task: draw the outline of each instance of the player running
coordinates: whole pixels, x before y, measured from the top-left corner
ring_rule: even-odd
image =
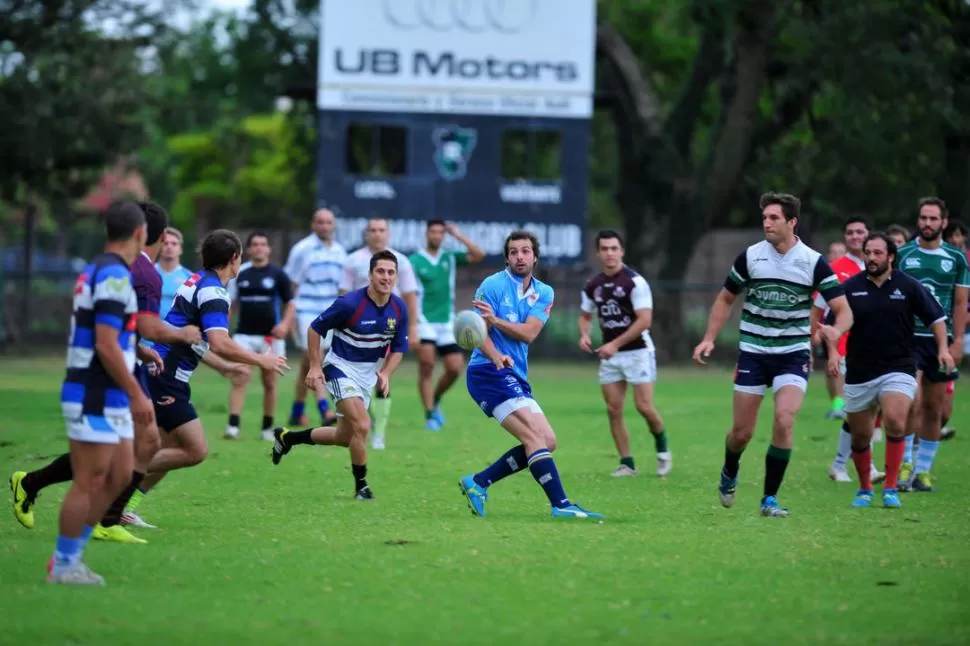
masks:
[[[737,295],[744,290],[745,300],[741,316],[739,354],[735,375],[732,427],[726,438],[725,459],[718,489],[722,506],[731,507],[734,502],[741,455],[752,438],[763,397],[768,386],[773,390],[775,403],[772,437],[766,456],[761,515],[768,517],[788,517],[789,510],[780,506],[776,498],[791,456],[794,419],[803,402],[809,376],[810,317],[812,292],[819,292],[835,315],[834,325],[819,328],[819,334],[836,342],[852,325],[852,315],[837,279],[822,256],[802,242],[795,234],[800,212],[800,201],[792,195],[766,192],[760,199],[765,240],[749,247],[738,256],[712,308],[704,337],[694,350],[693,359],[702,365],[714,348],[715,339],[728,318]]]
[[[302,351],[300,370],[295,383],[295,396],[292,406],[289,421],[290,425],[304,425],[309,422],[304,414],[306,393],[305,378],[310,365],[307,349],[307,331],[311,322],[335,301],[347,256],[345,248],[334,240],[336,225],[335,215],[328,209],[322,208],[315,212],[312,222],[312,232],[292,247],[284,270],[295,287],[296,326],[295,335],[297,347]],[[323,386],[316,393],[318,410],[324,425],[335,422]],[[323,349],[325,353],[329,346],[329,338],[323,340]]]
[[[165,320],[168,325],[178,328],[193,325],[201,329],[204,338],[199,344],[174,343],[157,345],[156,349],[164,364],[163,371],[149,378],[148,383],[154,404],[158,426],[163,432],[162,447],[151,461],[148,474],[127,509],[133,512],[144,496],[170,471],[200,464],[209,455],[203,425],[192,403],[189,382],[202,357],[211,350],[225,360],[253,365],[282,374],[288,367],[284,357],[268,353],[257,354],[233,342],[228,333],[229,298],[225,285],[237,276],[241,262],[242,246],[234,232],[222,229],[213,231],[205,237],[201,249],[203,272],[194,275],[180,287],[171,310]]]
[[[662,418],[653,405],[653,394],[656,371],[655,349],[649,331],[652,321],[653,303],[651,289],[645,279],[623,263],[624,247],[622,238],[616,231],[604,230],[597,234],[595,241],[602,272],[588,280],[581,294],[581,313],[579,317],[580,348],[586,352],[594,353],[590,336],[593,313],[597,314],[604,342],[595,352],[600,358],[599,379],[614,442],[620,457],[620,465],[611,475],[615,477],[633,476],[638,473],[630,449],[630,440],[623,413],[628,383],[632,385],[636,409],[647,423],[653,437],[657,454],[657,476],[665,477],[672,470],[672,459]]]
[[[259,354],[271,352],[278,356],[286,356],[286,337],[293,324],[296,309],[291,297],[290,279],[282,269],[269,261],[271,253],[268,236],[261,232],[254,232],[247,237],[246,249],[251,261],[242,265],[238,277],[229,283],[229,294],[231,299],[230,320],[239,316],[233,340],[242,347]],[[275,370],[262,369],[261,373],[264,392],[263,401],[262,440],[273,441],[274,418],[277,400],[277,382]],[[227,439],[239,438],[242,409],[249,377],[248,372],[244,378],[233,381],[230,394],[228,425],[224,434]]]
[[[407,256],[389,247],[389,231],[387,219],[373,218],[368,221],[364,234],[365,247],[357,250],[348,256],[339,288],[341,294],[365,288],[370,284],[370,258],[379,251],[388,250],[396,257],[398,265],[397,282],[394,286],[394,293],[403,299],[408,309],[409,317],[409,328],[408,333],[409,347],[416,349],[419,342],[418,323],[420,316],[420,308],[418,296],[418,284],[410,261]],[[391,410],[391,393],[389,389],[386,393],[376,392],[370,406],[370,413],[373,420],[373,432],[371,436],[371,447],[377,450],[385,449],[386,432]]]
[[[841,283],[865,270],[865,262],[862,258],[862,246],[869,233],[869,226],[864,218],[856,216],[846,220],[843,230],[846,250],[846,254],[832,262],[831,269]],[[845,419],[843,393],[846,349],[849,336],[848,333],[839,340],[836,353],[827,352],[826,344],[822,343],[827,361],[839,369],[825,371],[826,383],[832,402],[831,408],[826,415],[827,419]],[[829,470],[830,479],[840,482],[851,482],[846,466],[851,454],[852,435],[847,424],[843,421],[839,437],[837,454]],[[813,329],[828,316],[828,309],[823,298],[818,294],[812,308],[811,318]],[[878,483],[884,476],[874,466],[871,475],[872,481]]]
[[[950,354],[957,366],[963,355],[963,343],[968,304],[967,299],[970,279],[966,254],[943,242],[941,236],[947,225],[948,212],[944,201],[935,197],[926,197],[919,201],[918,236],[898,250],[898,266],[901,271],[919,280],[939,302],[947,316],[947,332],[951,339]],[[958,369],[946,373],[940,369],[931,330],[917,320],[915,331],[918,391],[911,410],[903,464],[900,471],[899,491],[933,492],[931,470],[939,444],[947,383],[958,379]],[[914,434],[919,436],[919,446],[914,471],[913,454]]]
[[[480,262],[485,256],[484,252],[472,241],[458,230],[456,226],[439,219],[428,221],[426,229],[426,248],[416,252],[409,257],[417,278],[420,297],[420,318],[418,330],[421,345],[417,349],[419,364],[419,392],[424,406],[427,430],[438,431],[446,420],[440,410],[440,401],[457,379],[464,366],[464,356],[457,344],[452,329],[454,314],[456,275],[459,266]],[[465,245],[468,251],[448,251],[441,248],[446,232]],[[442,360],[444,371],[436,385],[432,384],[436,353]]]
[[[156,268],[161,276],[162,282],[161,307],[159,317],[164,320],[172,306],[177,292],[183,283],[191,277],[192,271],[181,265],[180,260],[183,250],[183,234],[177,229],[173,227],[167,227],[164,234],[162,248],[156,264]]]
[[[845,384],[847,421],[850,428],[852,457],[861,484],[852,505],[856,507],[870,507],[873,495],[870,477],[872,460],[871,443],[876,405],[882,409],[887,439],[886,460],[886,481],[882,498],[884,507],[896,508],[901,506],[897,491],[897,478],[903,457],[906,422],[916,388],[914,350],[914,318],[918,318],[934,335],[937,361],[948,373],[954,366],[947,345],[946,317],[940,305],[917,280],[893,268],[897,248],[887,234],[873,233],[866,238],[864,249],[866,270],[843,283],[847,301],[853,313],[853,330],[847,346]],[[830,341],[830,349],[835,350],[835,343]]]
[[[275,465],[297,444],[337,445],[349,447],[357,500],[371,500],[374,496],[367,482],[367,436],[371,426],[368,406],[372,390],[387,394],[391,376],[399,365],[408,346],[407,330],[409,315],[403,300],[393,292],[398,266],[395,253],[383,249],[370,257],[370,282],[368,286],[341,296],[334,304],[313,321],[307,334],[311,363],[306,387],[316,389],[322,380],[334,400],[337,411],[336,427],[321,427],[292,431],[282,427],[274,430],[275,443],[272,452],[272,460]],[[324,358],[321,349],[321,338],[333,332],[333,344]]]
[[[528,468],[547,496],[553,518],[602,518],[601,514],[586,510],[570,501],[565,493],[552,453],[556,446],[556,436],[538,403],[534,400],[528,380],[528,345],[536,339],[547,321],[554,301],[554,290],[533,276],[540,257],[539,241],[531,232],[515,231],[507,237],[504,247],[507,268],[486,278],[479,287],[473,303],[487,323],[489,332],[481,347],[473,351],[466,373],[468,392],[487,417],[491,417],[520,442],[483,471],[462,477],[458,484],[474,516],[484,516],[489,487],[506,477]]]
[[[153,265],[162,245],[168,218],[166,211],[156,203],[138,203],[145,215],[147,234],[145,246],[131,266],[131,277],[138,308],[136,328],[141,341],[197,343],[202,339],[199,329],[193,326],[180,329],[170,327],[161,322],[159,316],[162,279]],[[131,534],[123,525],[147,526],[136,514],[123,515],[126,504],[145,476],[152,457],[159,447],[159,434],[154,422],[150,426],[144,426],[136,422],[134,426],[134,469],[130,483],[115,500],[93,532],[93,538],[126,543],[143,543],[147,542]],[[73,476],[70,453],[65,453],[36,471],[14,473],[9,480],[14,497],[13,513],[22,526],[29,529],[34,526],[34,504],[40,491],[54,484],[70,481]],[[146,397],[150,397],[147,386],[148,364],[140,360],[136,364],[134,374]],[[143,347],[139,349],[143,356],[158,358],[153,350]],[[122,438],[121,443],[130,442]]]
[[[144,212],[135,202],[115,202],[105,212],[107,242],[104,253],[95,257],[84,269],[76,281],[67,356],[67,371],[61,391],[61,405],[70,445],[73,480],[62,504],[58,536],[48,578],[51,583],[87,585],[104,585],[104,579],[90,570],[82,561],[83,552],[97,524],[111,503],[129,482],[132,470],[133,421],[149,427],[154,419],[152,404],[142,391],[133,373],[136,357],[135,332],[137,305],[129,268],[143,248],[147,235]]]

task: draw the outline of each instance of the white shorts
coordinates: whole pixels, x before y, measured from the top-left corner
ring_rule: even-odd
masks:
[[[134,436],[133,420],[129,409],[114,409],[106,410],[104,415],[100,416],[79,414],[80,405],[62,405],[62,412],[66,423],[68,439],[75,441],[100,444],[117,444],[122,440],[132,440]]]
[[[278,339],[271,336],[262,336],[254,335],[236,334],[231,338],[239,345],[257,354],[271,353],[278,356],[285,356],[286,350],[286,344],[284,339]]]
[[[544,414],[541,408],[533,398],[529,397],[518,397],[503,402],[494,407],[491,414],[492,417],[501,424],[507,417],[516,411],[527,407],[532,413]]]
[[[371,398],[371,394],[374,387],[361,384],[349,377],[340,377],[325,382],[327,391],[333,400],[335,407],[342,400],[354,398],[359,398],[363,400],[365,409],[369,409]],[[335,412],[337,417],[343,417],[338,408]]]
[[[964,352],[966,353],[970,347],[970,332],[964,334]]]
[[[310,314],[297,314],[297,328],[295,336],[295,343],[300,350],[306,351],[308,348],[307,336],[308,338],[308,329],[317,316]],[[333,330],[329,330],[325,336],[321,339],[321,346],[322,354],[325,354],[329,349],[331,345],[333,336]]]
[[[860,384],[845,384],[844,391],[844,409],[846,413],[854,413],[868,410],[874,403],[878,403],[879,396],[888,393],[900,393],[912,400],[915,396],[917,388],[916,378],[906,373],[892,372]]]
[[[436,347],[441,348],[454,345],[456,350],[460,351],[455,338],[452,323],[440,323],[420,322],[418,328],[418,335],[421,343],[434,343]]]
[[[601,360],[599,368],[599,381],[601,385],[624,382],[634,385],[653,383],[656,379],[656,360],[654,351],[644,348],[619,352],[609,359]]]

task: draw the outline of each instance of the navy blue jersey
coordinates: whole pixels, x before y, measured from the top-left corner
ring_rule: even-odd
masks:
[[[212,272],[204,271],[190,276],[177,291],[171,308],[165,317],[165,323],[177,328],[194,325],[200,328],[203,339],[200,344],[173,343],[155,345],[156,350],[165,363],[162,378],[173,378],[178,381],[188,383],[201,358],[208,350],[208,333],[214,330],[221,330],[228,333],[228,319],[230,304],[229,294],[217,275]]]
[[[129,396],[106,371],[96,351],[96,325],[106,325],[119,331],[118,342],[130,373],[135,364],[137,301],[129,267],[121,257],[113,253],[105,253],[96,257],[84,268],[75,283],[71,324],[67,353],[67,370],[61,393],[62,408],[66,417],[125,415],[129,406]]]

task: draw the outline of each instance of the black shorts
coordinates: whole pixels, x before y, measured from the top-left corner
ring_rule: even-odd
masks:
[[[197,419],[198,415],[191,401],[191,393],[189,385],[169,377],[149,377],[148,384],[152,399],[158,427],[166,432],[170,432],[189,422]]]
[[[954,371],[948,374],[941,371],[937,357],[937,348],[935,339],[931,337],[924,337],[916,336],[914,340],[915,357],[918,370],[922,372],[923,378],[932,383],[943,383],[957,380],[959,376],[958,370],[955,366]],[[948,343],[953,340],[948,338]]]
[[[435,345],[438,357],[444,357],[451,354],[462,353],[461,349],[457,344],[437,345],[437,341],[433,339],[421,339],[420,342],[423,345]]]
[[[136,364],[133,374],[143,393],[151,400],[152,396],[149,390],[148,381],[149,377],[147,368],[145,364]]]

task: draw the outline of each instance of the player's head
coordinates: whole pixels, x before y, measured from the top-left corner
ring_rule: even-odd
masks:
[[[873,232],[867,235],[863,245],[863,253],[867,274],[871,276],[882,276],[891,269],[896,258],[897,247],[889,235],[882,232]]]
[[[539,261],[540,253],[539,241],[533,233],[523,230],[516,230],[509,234],[504,245],[504,252],[506,263],[509,269],[515,276],[524,277],[531,275]]]
[[[446,222],[442,219],[432,219],[427,221],[426,234],[426,240],[428,249],[433,252],[437,251],[442,245],[446,232]]]
[[[266,264],[269,260],[271,253],[271,249],[267,234],[261,231],[256,231],[249,234],[246,243],[246,251],[250,258],[255,264],[260,265]]]
[[[218,229],[209,233],[202,242],[201,251],[203,267],[206,271],[220,272],[228,269],[228,278],[232,279],[238,275],[242,252],[242,245],[238,237],[234,232],[224,229]]]
[[[845,221],[843,229],[845,244],[846,249],[855,256],[859,256],[861,252],[863,244],[870,231],[869,225],[866,219],[860,216],[852,216]]]
[[[942,199],[935,197],[925,197],[919,200],[918,231],[921,238],[927,241],[934,241],[940,238],[947,224],[948,214],[946,204]]]
[[[624,244],[622,236],[616,230],[607,229],[598,231],[595,239],[596,251],[604,271],[616,271],[623,265],[624,251]]]
[[[378,294],[391,294],[397,279],[398,262],[394,253],[387,250],[382,250],[372,254],[369,265],[369,277],[371,286]]]
[[[901,225],[893,224],[886,228],[886,232],[892,240],[898,249],[907,243],[910,239],[911,235],[908,229],[907,229]]]
[[[944,230],[943,235],[944,241],[962,250],[966,251],[968,234],[970,234],[970,229],[962,221],[955,219],[948,219],[948,223]]]
[[[845,243],[840,241],[837,241],[830,243],[827,258],[828,262],[831,263],[840,258],[846,255],[847,252]]]
[[[177,228],[171,227],[167,227],[164,232],[162,249],[160,255],[160,259],[166,261],[175,262],[179,261],[183,251],[183,235]]]
[[[315,234],[322,240],[329,243],[333,238],[336,226],[335,221],[335,215],[329,209],[321,208],[314,213],[311,226]]]
[[[364,236],[367,247],[374,253],[387,249],[389,241],[389,230],[388,221],[383,218],[370,218],[367,223]]]
[[[133,248],[132,258],[136,257],[138,252],[144,247],[147,236],[147,226],[144,212],[137,203],[130,201],[115,201],[106,209],[104,217],[106,237],[109,244],[125,246],[125,251],[132,251],[127,248],[130,244]]]
[[[146,201],[138,203],[145,215],[147,231],[147,235],[145,243],[146,248],[152,247],[160,242],[168,225],[168,214],[164,208],[154,202]]]
[[[783,193],[767,192],[760,197],[759,203],[762,213],[763,230],[766,240],[773,245],[794,238],[800,215],[800,200],[792,195]]]

